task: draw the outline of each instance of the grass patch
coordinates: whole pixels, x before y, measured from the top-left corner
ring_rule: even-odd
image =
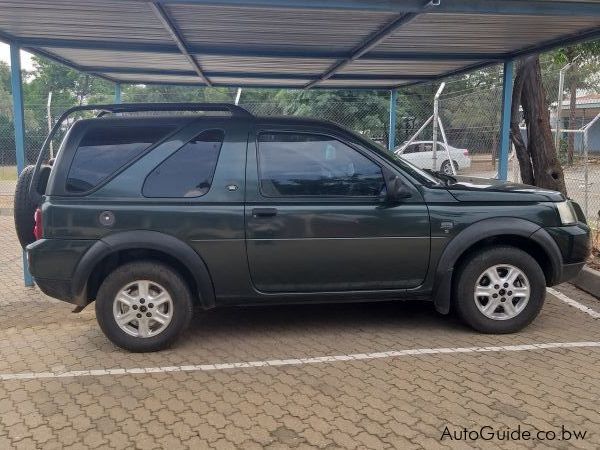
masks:
[[[17,175],[16,166],[0,166],[0,181],[16,181],[17,177]]]

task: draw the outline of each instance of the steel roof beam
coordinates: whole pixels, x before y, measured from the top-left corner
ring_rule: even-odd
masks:
[[[402,13],[401,14],[378,30],[352,50],[351,55],[338,61],[331,66],[316,79],[305,85],[304,89],[308,89],[321,82],[333,76],[337,72],[373,49],[387,38],[402,26],[411,21],[418,16],[418,13]],[[441,0],[431,0],[426,3],[421,5],[421,11],[429,10],[432,6],[438,6]]]
[[[81,66],[68,60],[61,57],[51,52],[37,48],[27,47],[23,46],[22,49],[30,53],[47,58],[55,62],[66,66],[74,70],[81,72],[87,73],[113,83],[117,82],[115,79],[107,75],[95,72],[96,71],[87,71]]]
[[[543,42],[529,48],[518,50],[507,54],[505,58],[507,60],[529,55],[530,54],[544,52],[556,48],[560,46],[564,47],[576,43],[580,43],[593,40],[600,38],[600,26],[583,30],[567,36],[564,35],[558,38]],[[600,6],[598,8],[600,11]]]
[[[195,71],[172,69],[144,68],[130,67],[116,67],[90,66],[92,67],[81,67],[85,72],[96,72],[114,74],[148,75],[181,76],[196,76]],[[260,73],[254,72],[252,73],[242,72],[213,71],[204,73],[209,78],[221,77],[255,79],[307,80],[315,77],[314,73]],[[392,74],[339,74],[331,77],[331,80],[367,80],[371,81],[376,80],[430,80],[437,79],[438,75],[418,74],[408,74],[404,75]]]
[[[167,44],[145,43],[126,41],[108,41],[86,40],[43,38],[20,38],[19,42],[23,45],[31,47],[39,47],[65,49],[96,50],[126,52],[177,54],[181,53],[177,45]],[[272,49],[268,48],[260,49],[246,49],[242,47],[202,46],[188,44],[187,47],[190,53],[196,55],[246,57],[300,58],[317,59],[340,59],[349,57],[348,52],[321,50],[302,50]],[[493,53],[443,52],[408,52],[372,51],[365,54],[363,58],[378,60],[428,60],[442,61],[465,60],[493,60],[504,61],[507,57]]]
[[[21,48],[21,49],[37,55],[42,56],[53,61],[64,65],[78,71],[83,71],[79,65],[66,59],[60,57],[51,52],[36,48],[32,48],[24,45],[20,39],[8,33],[2,32],[0,30],[0,41],[9,44],[17,43]],[[115,80],[111,77],[90,71],[88,73],[110,82],[115,82]]]
[[[465,13],[527,15],[580,16],[599,16],[597,1],[585,1],[511,0],[445,0],[433,13]],[[373,11],[398,13],[421,12],[423,3],[419,0],[156,0],[157,3],[166,4],[196,4],[216,6],[230,6],[272,9],[302,9],[348,11]],[[133,1],[145,1],[143,0],[129,0]]]
[[[590,28],[579,32],[559,39],[550,40],[529,48],[510,53],[504,55],[504,62],[510,60],[546,51],[557,47],[561,45],[566,46],[576,43],[584,42],[600,38],[600,27]],[[493,60],[481,61],[474,64],[470,65],[438,75],[435,79],[439,80],[454,76],[460,75],[482,69],[498,62]],[[419,80],[410,84],[413,85],[421,84],[425,81]],[[407,85],[402,85],[394,87],[407,87]]]
[[[349,85],[347,86],[317,86],[313,89],[324,90],[341,90],[364,91],[388,91],[394,87],[390,85],[379,86],[381,85]],[[152,81],[141,81],[133,79],[119,79],[118,82],[122,84],[145,85],[186,86],[193,86],[198,87],[199,83],[195,82]],[[292,89],[301,90],[303,89],[302,85],[289,84],[281,85],[244,83],[238,84],[236,83],[235,87],[240,87],[250,89]],[[225,83],[213,82],[213,87],[231,87],[231,84]],[[408,83],[402,86],[402,87],[425,82],[423,81],[419,81],[414,83]]]
[[[164,7],[158,3],[154,2],[155,3],[150,3],[150,7],[163,26],[169,33],[177,45],[182,54],[187,58],[197,74],[203,81],[206,85],[211,86],[212,84],[208,77],[206,77],[203,70],[193,55],[189,51],[186,43],[179,29]]]

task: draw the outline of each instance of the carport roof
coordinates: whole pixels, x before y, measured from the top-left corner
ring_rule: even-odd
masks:
[[[326,88],[367,88],[388,89],[414,83],[432,80],[562,45],[600,37],[600,2],[589,0],[345,0],[164,0],[151,2],[139,0],[0,0],[0,39],[17,42],[25,49],[115,82],[177,84],[247,87]]]

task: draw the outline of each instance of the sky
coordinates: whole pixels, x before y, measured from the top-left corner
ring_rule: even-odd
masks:
[[[33,69],[31,58],[31,54],[27,53],[28,52],[21,51],[21,65],[23,70],[30,71]],[[0,42],[0,61],[6,62],[10,66],[10,58],[9,45]]]

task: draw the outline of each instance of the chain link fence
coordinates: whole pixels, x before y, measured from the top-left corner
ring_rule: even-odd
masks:
[[[587,203],[589,215],[596,217],[600,204],[600,120],[593,121],[600,111],[600,81],[594,85],[600,75],[574,65],[565,72],[565,82],[558,115],[559,74],[561,67],[542,58],[542,71],[553,128],[559,123],[558,152],[565,169],[565,177],[569,194],[583,206]],[[459,167],[459,174],[496,177],[500,135],[502,85],[502,68],[498,65],[472,75],[449,79],[439,99],[439,114],[449,145],[468,152],[470,166]],[[389,137],[389,92],[357,92],[329,93],[325,91],[273,91],[262,91],[259,95],[243,90],[239,105],[260,116],[290,115],[314,117],[329,120],[351,129],[387,146]],[[433,114],[434,96],[439,84],[427,84],[399,89],[396,107],[396,124],[394,148],[398,148],[408,141]],[[25,91],[25,150],[26,164],[33,164],[49,128],[64,110],[73,105],[58,101],[51,102],[49,107],[47,97],[36,96]],[[12,108],[9,97],[0,100],[0,208],[11,207],[16,177],[16,165]],[[174,88],[166,87],[159,92],[147,93],[142,86],[133,90],[123,89],[122,102],[174,101],[195,101],[198,97],[199,88]],[[234,102],[236,89],[220,91],[211,101]],[[97,92],[83,102],[112,103],[115,98],[111,95]],[[520,177],[516,158],[512,155],[509,167],[509,179],[518,181]],[[431,142],[433,132],[431,122],[414,140]],[[53,142],[53,150],[57,149],[67,125]],[[569,92],[576,92],[575,101],[571,102]],[[89,112],[78,117],[89,116]]]
[[[581,205],[592,226],[597,227],[600,209],[600,62],[597,58],[585,63],[578,61],[567,64],[542,59],[541,63],[543,80],[550,117],[550,123],[554,138],[556,152],[563,167],[567,194]],[[517,158],[512,154],[509,166],[509,180],[521,181]],[[526,128],[522,126],[522,133],[526,140]],[[564,78],[561,83],[561,70]]]
[[[443,92],[439,101],[439,116],[444,128],[449,145],[454,147],[468,150],[471,161],[471,166],[466,168],[463,173],[492,177],[496,174],[500,140],[502,88],[500,84],[487,84],[486,86],[454,92],[450,91]]]

